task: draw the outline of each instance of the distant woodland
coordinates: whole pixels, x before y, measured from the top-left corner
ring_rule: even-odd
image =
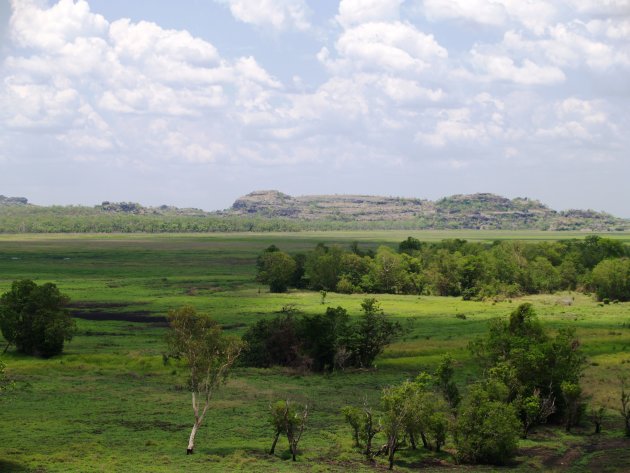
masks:
[[[258,281],[269,285],[271,292],[285,292],[289,287],[345,293],[381,293],[450,296],[460,296],[465,300],[482,300],[499,297],[516,297],[528,294],[551,293],[562,291],[594,292],[599,300],[606,303],[630,300],[630,247],[619,241],[592,235],[580,240],[527,243],[520,241],[496,241],[492,243],[467,242],[461,239],[451,239],[438,242],[424,242],[411,237],[400,243],[397,251],[385,245],[375,250],[363,251],[355,242],[349,249],[320,243],[310,252],[291,255],[272,244],[259,257],[257,263]]]

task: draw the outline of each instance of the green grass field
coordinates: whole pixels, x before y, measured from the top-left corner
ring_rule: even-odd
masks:
[[[219,393],[196,441],[196,455],[185,456],[185,448],[193,418],[183,370],[162,362],[164,327],[159,323],[168,310],[188,303],[218,320],[227,332],[241,335],[248,325],[262,317],[272,317],[287,303],[310,315],[325,310],[318,293],[302,292],[274,295],[254,282],[256,256],[272,242],[287,252],[310,250],[317,242],[346,245],[355,240],[366,247],[394,245],[410,235],[423,240],[462,238],[473,240],[515,239],[544,240],[585,236],[581,234],[537,232],[315,232],[288,234],[138,235],[48,235],[0,236],[0,292],[7,290],[13,280],[23,278],[56,283],[71,299],[83,316],[98,320],[77,319],[79,331],[61,356],[46,360],[23,357],[10,351],[2,357],[17,387],[0,400],[0,472],[349,471],[374,471],[352,447],[350,432],[338,410],[346,403],[360,403],[365,396],[375,404],[381,388],[434,367],[444,352],[451,352],[457,360],[457,378],[462,388],[479,374],[466,349],[468,341],[486,332],[488,319],[508,314],[521,300],[494,302],[467,302],[454,298],[387,295],[377,296],[386,312],[400,320],[405,334],[377,360],[377,370],[319,375],[297,373],[281,369],[237,369]],[[590,424],[570,435],[557,428],[542,427],[522,443],[516,464],[502,468],[455,466],[451,453],[452,443],[440,457],[425,451],[400,450],[395,469],[401,471],[539,471],[626,471],[630,462],[630,441],[622,438],[622,418],[616,410],[619,394],[618,376],[630,374],[630,303],[601,305],[585,294],[562,294],[527,297],[549,329],[575,326],[589,359],[583,385],[593,404],[609,407],[602,435],[593,437]],[[267,404],[281,397],[310,402],[312,411],[296,465],[290,461],[286,443],[280,443],[275,458],[265,455],[273,436],[267,424]],[[353,317],[358,315],[363,295],[327,294],[326,305],[345,307]],[[613,236],[630,243],[630,233]],[[375,467],[386,468],[384,458]],[[127,321],[135,316],[143,322]]]

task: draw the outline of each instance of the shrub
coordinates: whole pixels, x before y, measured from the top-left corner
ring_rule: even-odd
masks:
[[[15,345],[18,351],[25,354],[49,357],[59,354],[63,351],[64,342],[71,340],[76,330],[76,325],[65,308],[69,302],[69,298],[60,292],[54,283],[46,283],[39,286],[31,280],[13,281],[11,289],[0,297],[0,328],[4,337],[10,345]]]
[[[464,463],[505,464],[515,456],[521,427],[514,407],[497,399],[491,391],[481,384],[473,387],[463,403],[458,415],[454,438],[457,449],[457,458]]]

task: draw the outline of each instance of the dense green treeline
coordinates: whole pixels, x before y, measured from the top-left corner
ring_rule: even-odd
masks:
[[[401,243],[397,251],[385,246],[364,252],[355,243],[348,249],[320,244],[309,253],[289,255],[272,245],[258,259],[258,281],[269,284],[271,292],[283,292],[289,287],[304,288],[345,293],[388,293],[460,296],[467,300],[480,300],[497,296],[514,297],[526,294],[551,293],[561,290],[575,290],[595,293],[601,301],[630,300],[630,247],[618,241],[590,235],[583,240],[564,240],[553,242],[496,241],[492,243],[469,242],[459,239],[444,240],[440,242],[423,242],[411,237]]]

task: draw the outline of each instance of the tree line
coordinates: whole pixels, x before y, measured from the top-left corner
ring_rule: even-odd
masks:
[[[438,242],[423,242],[411,237],[400,243],[397,250],[383,245],[375,250],[362,250],[356,242],[348,248],[320,243],[311,252],[289,255],[272,244],[257,258],[257,281],[269,285],[270,292],[283,292],[290,288],[302,288],[349,293],[390,293],[459,296],[466,300],[481,300],[498,296],[514,297],[526,294],[551,293],[561,290],[594,292],[600,301],[609,302],[630,300],[630,247],[620,241],[596,236],[589,236],[582,240],[575,239],[550,242],[495,241],[491,243],[471,242],[460,239],[449,239]]]

